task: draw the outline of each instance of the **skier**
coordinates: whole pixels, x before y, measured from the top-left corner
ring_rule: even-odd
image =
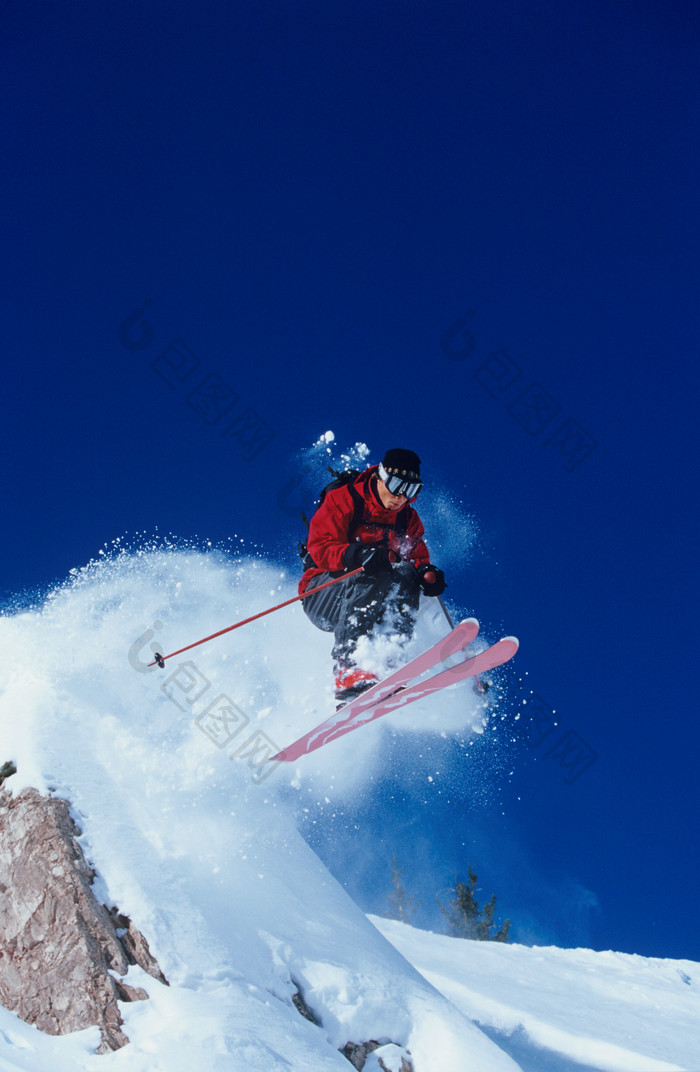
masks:
[[[299,586],[299,595],[345,573],[362,567],[362,572],[303,600],[303,609],[315,627],[335,634],[333,655],[337,706],[341,707],[378,681],[375,674],[357,665],[354,652],[360,638],[369,635],[376,624],[386,623],[406,640],[412,635],[421,593],[433,597],[441,595],[446,586],[443,571],[431,564],[420,517],[412,505],[422,488],[419,457],[411,450],[397,448],[387,451],[381,463],[346,481],[340,480],[326,490],[319,507],[311,519],[303,574]]]

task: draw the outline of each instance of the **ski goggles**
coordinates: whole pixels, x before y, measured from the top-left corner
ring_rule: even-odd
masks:
[[[380,463],[378,467],[378,474],[380,478],[384,483],[391,494],[398,496],[404,496],[408,499],[413,499],[418,495],[423,485],[421,481],[417,478],[416,474],[404,470],[400,471],[389,471]]]

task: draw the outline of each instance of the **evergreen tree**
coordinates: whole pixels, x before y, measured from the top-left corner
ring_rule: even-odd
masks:
[[[16,773],[16,767],[12,761],[6,761],[0,768],[0,787],[6,779]]]
[[[403,868],[399,867],[395,854],[392,857],[392,871],[391,876],[393,891],[387,899],[388,909],[388,918],[400,920],[405,923],[409,923],[413,917],[418,905],[414,898],[408,895],[403,884]]]
[[[483,907],[479,906],[475,893],[479,878],[469,865],[468,870],[468,883],[455,879],[453,895],[447,908],[438,900],[439,906],[447,921],[447,933],[451,936],[486,941],[508,942],[510,919],[506,921],[493,935],[490,930],[495,926],[493,918],[496,900],[495,894]]]

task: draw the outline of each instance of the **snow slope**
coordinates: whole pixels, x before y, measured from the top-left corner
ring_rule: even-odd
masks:
[[[694,962],[648,958],[628,954],[464,941],[419,931],[396,921],[373,918],[374,923],[401,953],[461,1011],[478,1023],[520,1062],[524,1072],[560,1069],[593,1069],[597,1072],[676,1072],[700,1069],[700,965]]]
[[[626,1029],[633,1034],[651,1002],[675,982],[671,965],[659,984],[655,963],[592,953],[601,991],[580,988],[586,953],[502,947],[463,955],[471,946],[413,932],[409,941],[381,921],[390,942],[359,910],[297,833],[296,816],[306,800],[354,792],[380,755],[384,725],[366,727],[293,766],[260,766],[259,756],[283,746],[325,714],[330,702],[328,638],[309,627],[297,605],[177,658],[162,671],[148,668],[153,648],[172,650],[294,594],[294,581],[261,559],[217,552],[146,549],[118,552],[77,572],[37,607],[7,609],[0,621],[0,761],[13,758],[19,771],[7,784],[15,793],[28,784],[70,799],[86,856],[97,871],[97,897],[127,913],[143,933],[170,983],[169,988],[132,968],[127,981],[148,990],[149,1001],[121,1006],[131,1044],[112,1055],[95,1056],[96,1030],[50,1039],[0,1009],[0,1070],[127,1070],[131,1072],[177,1072],[205,1067],[214,1072],[311,1072],[352,1067],[338,1051],[349,1041],[380,1040],[386,1067],[400,1067],[400,1053],[410,1049],[417,1072],[506,1072],[527,1067],[516,1054],[509,1031],[521,1024],[539,1045],[569,1055],[581,1025],[576,1009],[583,999],[601,1015],[594,1037],[621,1052],[653,1056],[647,1072],[684,1067],[695,1037],[673,1020],[672,1033],[686,1041],[666,1050],[665,1001],[655,1050],[626,1045],[624,1031],[615,1036],[604,1012],[621,971],[631,986]],[[441,699],[439,727],[481,725],[478,701],[462,686]],[[696,1008],[698,967],[684,964],[673,995]],[[434,726],[436,713],[426,702],[393,728]],[[438,637],[445,624],[426,614],[416,644]],[[291,999],[298,988],[320,1024],[302,1018]],[[386,637],[375,653],[379,665],[392,646]],[[556,985],[567,996],[558,1004],[551,995]],[[366,1071],[379,1069],[376,1054],[367,1060]]]

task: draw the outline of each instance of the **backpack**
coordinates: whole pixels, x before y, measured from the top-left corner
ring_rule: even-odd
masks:
[[[341,471],[335,470],[329,466],[328,470],[334,478],[320,491],[318,506],[322,504],[326,495],[329,491],[348,485],[353,500],[354,510],[352,518],[348,527],[348,541],[352,541],[356,530],[362,521],[364,510],[364,497],[354,488],[354,482],[362,471],[351,468]],[[304,570],[315,567],[315,563],[310,555],[305,541],[299,541],[298,546],[299,554],[302,561]],[[405,535],[408,524],[408,510],[404,508],[399,512],[395,529],[398,535]],[[309,526],[308,518],[303,512],[301,516],[308,530]]]
[[[360,470],[351,468],[344,470],[335,470],[328,465],[328,470],[334,478],[324,486],[319,495],[318,506],[322,504],[328,492],[346,485],[350,485],[350,489],[354,499],[359,496],[354,490],[352,486],[355,480],[360,474]],[[309,524],[308,520],[302,512],[302,518],[305,522],[308,528]]]

